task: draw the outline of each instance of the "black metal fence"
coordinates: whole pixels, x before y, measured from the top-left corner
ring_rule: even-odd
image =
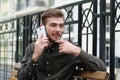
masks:
[[[64,12],[65,16],[65,30],[63,35],[65,35],[63,38],[68,40],[80,46],[86,51],[93,54],[93,55],[97,56],[103,60],[103,61],[109,69],[108,72],[110,72],[110,80],[115,80],[115,68],[120,69],[120,57],[119,55],[120,51],[118,48],[120,45],[119,39],[120,39],[120,14],[120,1],[118,0],[110,0],[110,2],[106,3],[106,0],[84,0],[78,2],[58,7],[56,7],[60,9]],[[35,41],[37,37],[36,33],[36,29],[39,25],[41,20],[40,17],[42,13],[43,12],[38,12],[40,13],[37,13],[20,17],[5,21],[1,22],[0,23],[0,80],[8,80],[13,66],[15,62],[20,62],[24,54],[25,49],[28,45],[30,43]],[[117,39],[117,44],[116,42]]]

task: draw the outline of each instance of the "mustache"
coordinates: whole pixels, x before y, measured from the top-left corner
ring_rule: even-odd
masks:
[[[62,32],[56,32],[52,34],[60,36],[62,35]]]
[[[62,36],[62,32],[55,32],[53,33],[52,34],[52,35],[56,35],[61,37]],[[53,39],[48,36],[50,42],[55,43],[56,43]]]

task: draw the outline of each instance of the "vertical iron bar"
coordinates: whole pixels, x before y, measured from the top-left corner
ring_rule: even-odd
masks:
[[[110,76],[111,74],[110,79],[111,80],[115,80],[115,0],[110,0]]]
[[[19,54],[18,48],[19,50],[19,19],[17,19],[17,26],[16,30],[17,28],[16,33],[16,47],[15,60],[16,64],[19,60],[18,57],[19,57],[18,53]]]
[[[40,27],[41,23],[41,12],[38,16],[38,24]]]
[[[96,56],[97,56],[97,15],[96,17],[97,11],[97,0],[93,0],[93,55]]]
[[[87,26],[86,33],[87,31],[86,38],[86,52],[88,52],[88,38],[89,40],[88,36],[89,38],[88,34],[89,36],[88,28]]]
[[[29,23],[29,15],[25,16],[24,17],[24,22],[23,35],[23,53],[22,57],[23,57],[25,53],[25,49],[27,46],[29,42],[28,39],[29,34],[28,33],[29,29],[28,31]]]
[[[69,38],[69,42],[71,42],[71,33],[70,32],[71,24],[68,25],[69,31],[68,30]]]
[[[32,15],[29,16],[29,22],[30,20],[29,25],[29,43],[32,43]]]
[[[30,34],[32,37],[32,33],[30,33],[30,27],[32,26],[32,22],[31,24],[32,19],[31,15],[28,15],[26,21],[27,22],[26,25],[26,32],[27,38],[26,43],[27,41],[26,48],[30,42],[31,44],[30,39]]]
[[[25,53],[25,36],[26,38],[25,33],[25,21],[26,23],[25,19],[26,19],[24,15],[23,22],[23,47],[22,51],[23,49],[22,57],[22,59]]]
[[[78,44],[81,48],[82,46],[82,22],[83,18],[82,13],[82,4],[79,4],[78,7]]]
[[[106,29],[105,20],[105,15],[104,15],[106,7],[106,0],[100,0],[100,58],[105,64],[105,40],[106,42],[105,35],[105,27]]]

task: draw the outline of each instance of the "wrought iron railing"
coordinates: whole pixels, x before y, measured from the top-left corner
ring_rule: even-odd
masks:
[[[120,9],[120,1],[118,0],[110,0],[110,3],[108,3],[109,7],[109,11],[107,13],[106,10],[106,1],[104,0],[100,0],[100,4],[97,3],[99,3],[98,0],[85,0],[81,1],[62,6],[58,7],[55,7],[60,9],[64,12],[65,16],[65,28],[64,37],[61,38],[63,38],[78,45],[84,49],[86,51],[102,59],[106,66],[110,68],[110,70],[107,70],[110,72],[111,78],[110,80],[115,80],[115,61],[117,61],[119,62],[116,62],[117,68],[120,68],[120,63],[119,48],[116,52],[117,47],[120,47],[118,44],[120,44],[120,42],[118,42],[116,43],[116,37],[118,41],[120,39],[120,35],[118,38],[118,36],[120,33],[120,13],[119,15]],[[0,80],[8,80],[9,77],[13,66],[15,62],[20,62],[25,53],[25,49],[28,45],[29,43],[34,42],[37,38],[36,32],[36,28],[40,25],[40,21],[41,21],[40,17],[43,12],[40,12],[36,13],[19,17],[9,20],[1,22],[0,23],[0,70]],[[109,31],[107,36],[106,28],[106,17],[110,17],[110,23],[107,27],[110,28],[110,33]],[[105,38],[108,36],[110,36],[109,38]],[[106,49],[106,45],[110,45],[107,47]],[[114,55],[118,55],[116,59],[116,56]]]

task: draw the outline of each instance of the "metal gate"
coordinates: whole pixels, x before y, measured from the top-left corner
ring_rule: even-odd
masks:
[[[120,50],[118,49],[120,46],[120,20],[120,1],[118,0],[108,0],[110,1],[102,0],[85,0],[81,1],[62,6],[58,7],[55,7],[60,9],[64,12],[65,16],[65,28],[64,35],[68,36],[66,37],[62,37],[80,46],[86,51],[93,54],[93,55],[97,56],[102,59],[108,69],[108,72],[110,72],[110,80],[115,80],[115,69],[120,69],[120,55],[119,57]],[[25,49],[28,45],[29,43],[33,42],[37,39],[36,30],[40,23],[40,17],[43,12],[38,12],[40,13],[37,13],[20,17],[1,22],[0,23],[0,80],[8,80],[13,66],[15,62],[20,62],[22,58],[24,55]]]

